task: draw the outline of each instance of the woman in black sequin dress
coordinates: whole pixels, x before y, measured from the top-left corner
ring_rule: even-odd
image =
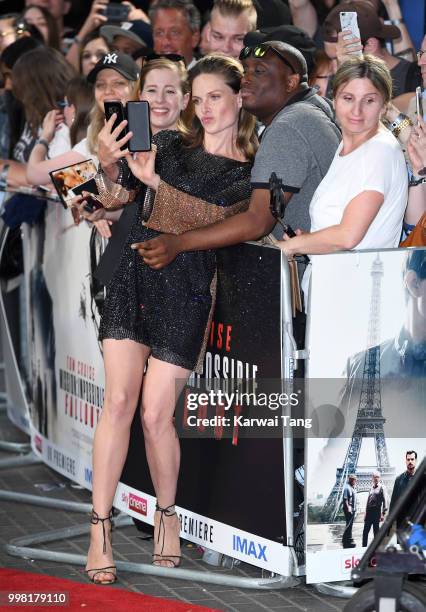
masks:
[[[174,567],[180,564],[179,522],[174,507],[180,460],[180,447],[173,423],[175,403],[192,370],[199,368],[204,353],[210,317],[214,306],[216,261],[214,251],[183,253],[161,271],[147,266],[131,245],[159,235],[164,232],[178,234],[189,229],[210,224],[247,208],[250,195],[250,171],[256,145],[255,118],[241,109],[240,84],[243,73],[241,64],[236,60],[222,56],[207,56],[198,62],[190,72],[194,118],[189,132],[161,132],[155,136],[153,150],[147,153],[125,154],[128,165],[136,181],[120,180],[116,164],[107,165],[103,158],[111,161],[111,150],[99,155],[103,171],[98,182],[99,200],[111,201],[111,192],[121,188],[120,196],[143,183],[155,192],[154,206],[148,220],[145,205],[141,203],[118,266],[108,286],[100,332],[103,343],[106,380],[105,404],[95,436],[94,453],[103,459],[94,462],[93,505],[99,516],[107,516],[127,452],[131,424],[143,378],[141,416],[148,462],[157,500],[154,522],[154,548],[153,563],[165,567]],[[116,142],[115,153],[128,140],[128,136]],[[103,489],[96,486],[96,482],[105,482],[108,475],[110,484]],[[149,358],[148,370],[142,374]]]

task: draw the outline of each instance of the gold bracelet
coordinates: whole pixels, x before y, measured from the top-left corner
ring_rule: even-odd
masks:
[[[392,131],[392,133],[397,139],[402,130],[403,130],[407,127],[413,126],[413,124],[409,117],[405,117]]]

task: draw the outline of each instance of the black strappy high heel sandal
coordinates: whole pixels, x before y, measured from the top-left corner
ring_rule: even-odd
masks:
[[[161,553],[159,554],[154,553],[152,556],[153,558],[153,565],[164,567],[168,567],[161,565],[162,561],[170,562],[174,568],[179,567],[181,560],[181,555],[175,555],[163,554],[164,550],[165,536],[165,532],[166,528],[164,520],[164,516],[169,517],[176,515],[176,511],[170,509],[174,507],[174,503],[165,508],[161,508],[157,502],[156,507],[156,511],[160,511],[160,521],[157,542],[158,544],[160,541],[160,535],[162,531],[162,544]]]
[[[94,568],[85,570],[90,580],[95,584],[105,585],[109,584],[113,584],[117,579],[115,572],[117,567],[113,565],[101,568]],[[111,532],[113,528],[113,513],[111,509],[107,517],[102,518],[92,509],[90,524],[97,525],[100,521],[102,525],[103,535],[103,554],[106,554],[106,544],[105,521],[109,521],[111,526]],[[111,575],[114,578],[110,580],[95,580],[96,576],[101,573],[106,573]],[[95,572],[91,576],[89,572]]]

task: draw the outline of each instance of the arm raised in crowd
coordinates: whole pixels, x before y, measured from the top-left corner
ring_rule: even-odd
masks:
[[[390,20],[395,23],[401,32],[401,37],[394,42],[393,47],[393,52],[397,55],[411,49],[414,54],[415,49],[407,28],[403,20],[401,9],[398,0],[382,0],[386,8]]]
[[[80,46],[83,39],[94,30],[107,22],[107,18],[103,13],[108,3],[108,0],[94,0],[91,7],[89,14],[70,47],[66,55],[66,59],[77,71],[79,68]]]
[[[315,36],[318,26],[318,19],[316,11],[310,0],[289,0],[288,4],[292,15],[293,24],[306,32],[311,37]]]

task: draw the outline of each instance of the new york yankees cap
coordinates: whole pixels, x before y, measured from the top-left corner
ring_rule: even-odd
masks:
[[[125,78],[131,81],[137,81],[139,77],[139,69],[137,64],[129,55],[117,52],[111,52],[102,57],[87,76],[87,80],[91,83],[95,82],[97,74],[104,69],[111,69],[116,71],[122,75]]]

